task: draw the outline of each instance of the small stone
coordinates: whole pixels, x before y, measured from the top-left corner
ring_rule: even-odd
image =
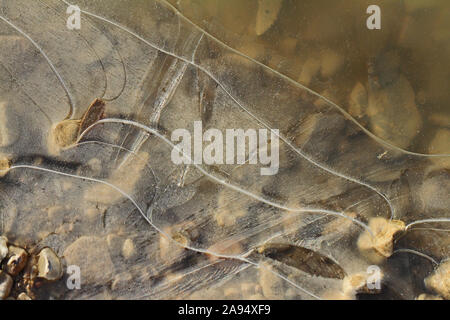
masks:
[[[77,139],[80,126],[81,122],[80,120],[63,120],[55,125],[52,129],[49,142],[49,150],[53,153],[58,153],[60,149],[71,145],[75,143]]]
[[[60,259],[52,249],[48,248],[45,248],[40,251],[39,255],[38,264],[38,277],[51,281],[59,280],[63,274],[63,270]]]
[[[15,276],[21,272],[25,266],[27,261],[28,256],[27,252],[23,249],[19,247],[14,246],[10,246],[8,247],[9,251],[8,256],[9,257],[8,261],[6,265],[6,270],[10,275]]]
[[[450,260],[441,263],[438,267],[433,273],[433,274],[426,278],[424,282],[427,288],[435,292],[446,299],[450,299]]]
[[[343,291],[345,294],[352,295],[352,296],[359,292],[361,292],[365,286],[366,285],[367,275],[363,273],[359,273],[351,275],[345,277],[343,281]]]
[[[101,285],[111,281],[114,271],[114,266],[109,253],[107,241],[102,238],[93,236],[82,236],[66,248],[64,252],[64,255],[67,265],[75,265],[79,267],[81,272],[81,283]]]
[[[8,242],[7,238],[3,236],[1,236],[0,239],[0,262],[7,256],[9,251],[7,246],[7,242]]]
[[[370,85],[370,89],[368,93],[368,100],[367,115],[369,119],[371,131],[380,138],[400,148],[404,148],[408,147],[419,132],[422,126],[421,115],[415,103],[415,95],[412,87],[407,79],[402,74],[393,80],[389,78],[380,83],[386,82],[386,86],[374,82]]]
[[[375,289],[370,289],[367,285],[369,280],[369,274],[363,272],[361,273],[357,273],[349,275],[344,278],[343,283],[342,290],[345,295],[350,296],[354,296],[359,293],[379,293],[379,290]],[[378,280],[381,281],[381,279]]]
[[[13,280],[11,276],[8,274],[0,270],[0,300],[2,300],[6,299],[9,295],[13,284]]]
[[[369,219],[369,227],[372,231],[373,235],[366,231],[359,237],[357,244],[360,251],[371,261],[375,263],[381,263],[386,258],[391,257],[393,250],[393,243],[395,234],[405,229],[405,223],[399,220],[390,220],[380,217]]]
[[[122,249],[122,254],[125,259],[130,259],[136,256],[136,249],[132,240],[130,239],[126,239],[123,244]]]
[[[433,214],[440,213],[444,214],[448,212],[448,208],[450,207],[450,197],[448,196],[450,193],[450,172],[447,170],[437,170],[429,173],[429,175],[422,183],[418,188],[416,197],[418,200],[417,202],[419,209],[421,212]]]
[[[8,158],[0,156],[0,177],[2,177],[7,174],[11,166],[11,162]]]
[[[17,300],[33,300],[25,293],[23,292],[19,294],[17,298]]]

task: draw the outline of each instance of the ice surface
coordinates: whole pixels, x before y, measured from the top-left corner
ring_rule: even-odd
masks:
[[[66,24],[68,4],[63,1],[2,1],[0,17],[1,66],[0,97],[6,115],[0,119],[4,144],[0,148],[2,159],[8,159],[12,167],[0,180],[0,231],[12,242],[28,247],[52,247],[64,260],[66,265],[76,264],[81,266],[82,286],[81,290],[69,290],[63,280],[37,290],[38,296],[63,299],[84,298],[262,298],[299,299],[326,298],[338,294],[348,298],[356,297],[342,290],[344,276],[365,272],[369,265],[377,264],[382,270],[386,297],[413,298],[425,291],[423,280],[449,253],[448,220],[448,158],[416,155],[405,151],[373,135],[340,108],[309,89],[226,46],[187,20],[165,2],[139,1],[132,8],[120,1],[74,1],[82,10],[81,30],[67,30]],[[216,128],[222,131],[231,128],[278,129],[280,141],[280,168],[275,176],[261,176],[260,165],[175,165],[171,160],[173,145],[169,136],[177,128],[193,129],[193,122],[202,121],[203,129]],[[375,262],[357,247],[358,239],[365,234],[382,237],[369,224],[375,218],[403,221],[406,227],[393,245],[391,255]],[[96,97],[106,101],[104,118],[100,117],[68,146],[56,146],[51,136],[56,125],[64,121],[81,119]],[[433,188],[444,191],[426,195]]]

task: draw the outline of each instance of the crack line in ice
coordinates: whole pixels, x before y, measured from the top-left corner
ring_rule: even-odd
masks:
[[[100,98],[105,101],[113,101],[117,99],[121,95],[125,89],[127,81],[127,75],[126,70],[125,63],[122,56],[117,48],[113,44],[113,43],[105,33],[100,30],[89,21],[87,21],[92,28],[98,31],[108,40],[112,47],[119,57],[121,62],[124,75],[124,79],[122,87],[117,95],[111,98],[105,98],[108,86],[108,82],[106,74],[106,69],[102,61],[96,51],[85,37],[78,31],[75,29],[71,31],[75,32],[84,41],[94,54],[97,58],[97,60],[100,64],[102,69],[105,83],[102,96]],[[56,14],[56,15],[60,16],[63,21],[67,21],[65,15],[60,14],[60,11],[56,8],[46,3],[42,0],[39,0],[39,2],[47,7],[52,9]]]
[[[65,92],[68,99],[69,105],[70,107],[69,112],[65,119],[70,119],[72,116],[74,112],[74,105],[72,96],[69,91],[62,77],[57,70],[50,59],[40,46],[28,35],[18,27],[4,17],[0,15],[0,19],[7,23],[7,24],[13,28],[32,43],[35,48],[39,50],[39,51],[45,59],[55,75],[62,86]]]
[[[446,229],[432,228],[424,228],[426,227],[420,228],[421,227],[417,228],[413,228],[409,230],[410,232],[415,231],[428,231],[445,232],[450,232],[450,229]]]
[[[427,219],[417,220],[410,223],[406,225],[405,230],[406,231],[412,226],[417,224],[428,223],[450,222],[450,218],[430,218],[432,219]]]
[[[158,232],[169,240],[181,247],[192,251],[210,255],[219,258],[230,259],[234,259],[259,267],[266,268],[259,264],[247,259],[244,255],[225,255],[213,252],[208,250],[192,247],[188,245],[183,245],[175,240],[168,234],[151,222],[142,209],[132,197],[115,185],[103,180],[67,173],[45,168],[43,168],[31,165],[16,165],[9,168],[0,170],[2,172],[17,169],[29,169],[41,171],[77,179],[100,183],[106,185],[115,190],[132,202],[141,215],[147,222],[151,226]],[[321,299],[319,297],[294,283],[282,275],[275,272],[267,268],[271,272],[283,279],[300,290],[317,299]]]
[[[166,5],[180,17],[215,41],[224,46],[224,47],[241,56],[272,72],[278,76],[284,79],[298,87],[303,89],[317,97],[323,100],[330,105],[336,108],[347,118],[353,122],[364,131],[364,132],[377,141],[393,149],[412,155],[424,157],[450,157],[450,154],[425,154],[409,151],[393,145],[374,134],[363,126],[352,116],[341,107],[317,92],[305,86],[286,75],[243,53],[226,44],[205,30],[198,26],[192,21],[186,17],[175,7],[166,0],[157,0],[162,2]],[[60,0],[66,2],[65,0]]]
[[[19,88],[24,94],[39,110],[39,111],[43,113],[44,117],[48,120],[51,125],[52,123],[52,121],[49,116],[33,98],[26,92],[25,87],[20,81],[20,80],[15,77],[11,71],[7,68],[3,62],[0,62],[0,63],[4,69],[8,72],[11,78],[11,79]]]
[[[411,249],[398,249],[392,252],[394,253],[391,254],[400,253],[409,253],[414,254],[418,256],[422,257],[430,261],[435,265],[439,265],[439,263],[431,257],[425,254],[415,250]]]
[[[127,28],[105,18],[89,12],[82,10],[80,11],[84,13],[113,25],[134,36],[139,40],[160,51],[181,60],[189,63],[204,72],[219,85],[230,98],[242,109],[246,112],[258,122],[265,126],[269,130],[276,135],[302,157],[316,166],[332,174],[347,180],[364,186],[379,194],[387,203],[390,209],[391,215],[391,220],[394,216],[394,209],[388,198],[382,193],[375,188],[366,183],[337,172],[315,161],[305,154],[299,149],[291,144],[283,135],[277,133],[263,121],[254,115],[237,100],[213,75],[203,68],[197,65],[192,61],[190,61],[173,53],[167,51],[152,44],[148,41]],[[69,5],[71,5],[64,0],[60,0]]]
[[[246,195],[254,199],[280,209],[293,212],[306,212],[313,213],[328,214],[345,218],[360,226],[372,235],[373,234],[370,228],[364,223],[358,220],[348,216],[342,213],[325,209],[309,208],[291,208],[263,198],[237,186],[230,183],[211,174],[200,166],[194,163],[193,165],[201,172],[218,183],[233,190]],[[107,123],[115,123],[126,124],[134,126],[156,136],[173,148],[174,148],[188,160],[191,160],[190,156],[185,153],[178,146],[174,144],[167,138],[156,130],[134,121],[122,119],[109,118],[100,120],[90,126],[82,133],[78,139],[79,142],[86,132],[98,124]]]
[[[86,141],[80,142],[74,145],[72,145],[62,149],[62,150],[66,151],[79,146],[91,144],[99,144],[119,149],[131,153],[138,158],[142,160],[143,160],[143,157],[141,156],[136,152],[126,148],[118,145],[96,140],[94,141]],[[145,162],[145,166],[149,168],[152,173],[153,177],[159,182],[156,184],[156,188],[158,188],[158,185],[160,181],[159,177],[156,175],[151,165]]]

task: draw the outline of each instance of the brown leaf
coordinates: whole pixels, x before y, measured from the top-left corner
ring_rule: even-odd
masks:
[[[79,135],[86,129],[93,124],[103,118],[105,109],[105,103],[103,100],[99,99],[95,99],[84,114],[81,120],[81,123],[78,134]]]
[[[272,243],[263,246],[258,249],[258,252],[267,257],[278,261],[290,266],[298,269],[315,276],[330,278],[343,279],[346,275],[345,271],[335,262],[331,259],[321,254],[309,249],[288,244]]]

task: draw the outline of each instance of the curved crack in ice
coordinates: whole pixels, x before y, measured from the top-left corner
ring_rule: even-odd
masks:
[[[93,144],[99,144],[115,148],[131,153],[135,156],[140,159],[143,159],[138,153],[134,151],[124,147],[117,145],[101,141],[100,141],[94,140],[96,141],[88,141],[78,142],[77,144],[66,147],[61,150],[69,150],[76,147],[84,145]],[[145,162],[145,166],[150,169],[155,180],[160,181],[160,180],[155,173],[151,165]]]
[[[407,231],[411,226],[424,223],[431,223],[450,222],[450,218],[430,218],[432,219],[427,219],[417,220],[410,223],[405,226],[405,231]]]
[[[85,14],[106,22],[132,35],[153,48],[190,64],[202,71],[218,84],[231,99],[243,110],[277,136],[302,157],[316,166],[332,174],[347,180],[364,186],[379,194],[386,202],[389,207],[391,215],[391,220],[395,216],[395,212],[394,208],[387,197],[384,194],[368,184],[356,179],[337,172],[315,161],[298,148],[292,145],[287,138],[276,132],[262,120],[255,116],[236,99],[216,78],[205,69],[197,65],[192,61],[190,61],[173,53],[167,51],[154,45],[129,29],[113,21],[111,21],[105,18],[89,12],[82,10],[80,11]],[[71,5],[64,0],[60,0],[69,5]]]
[[[247,196],[276,208],[292,212],[307,212],[312,213],[327,214],[342,217],[347,219],[360,226],[372,235],[373,235],[372,230],[364,223],[354,218],[348,216],[342,213],[325,209],[309,208],[291,208],[266,199],[252,193],[240,187],[230,183],[211,174],[200,166],[196,164],[191,164],[194,166],[202,173],[218,183],[222,185]],[[122,119],[107,118],[98,121],[90,126],[82,133],[78,139],[79,142],[86,132],[98,124],[107,123],[127,124],[138,128],[156,136],[162,140],[167,144],[178,151],[188,160],[192,163],[190,156],[185,153],[176,145],[166,137],[156,130],[134,121]]]
[[[105,33],[100,30],[89,21],[87,21],[91,27],[95,29],[99,32],[108,40],[112,47],[119,57],[121,62],[124,75],[124,79],[122,87],[117,95],[111,98],[105,98],[108,86],[108,82],[106,74],[106,69],[102,61],[96,51],[85,37],[80,32],[75,29],[73,30],[78,36],[84,40],[84,41],[94,54],[97,58],[97,60],[100,64],[104,74],[104,78],[105,84],[103,93],[100,98],[105,101],[113,101],[117,99],[121,95],[125,89],[127,80],[127,75],[126,70],[125,63],[122,56],[117,48],[113,44],[111,40]],[[45,3],[43,0],[38,1],[47,7],[47,8],[51,8],[56,14],[56,15],[60,16],[62,20],[66,21],[66,17],[60,13],[58,9]]]
[[[180,17],[200,31],[204,33],[209,37],[233,52],[253,62],[267,70],[269,70],[278,76],[284,79],[298,87],[303,89],[326,102],[330,105],[336,108],[347,118],[353,122],[367,134],[382,144],[387,146],[395,150],[403,152],[407,154],[424,157],[450,157],[450,154],[426,154],[409,151],[396,146],[388,142],[377,136],[363,126],[352,116],[341,107],[327,98],[315,91],[301,84],[293,79],[282,73],[249,56],[246,55],[223,42],[205,30],[198,26],[192,21],[186,17],[175,7],[166,0],[158,0],[166,5]],[[60,0],[66,2],[65,0]]]
[[[69,119],[73,116],[75,105],[74,107],[73,98],[65,82],[62,77],[57,70],[50,59],[40,46],[27,34],[22,30],[7,19],[0,15],[0,19],[2,20],[31,42],[36,49],[38,49],[41,54],[45,59],[48,64],[62,86],[67,96],[70,108],[68,114],[65,119]]]
[[[9,168],[10,169],[0,170],[0,172],[18,169],[28,169],[41,171],[59,175],[82,180],[99,183],[103,184],[115,190],[128,199],[136,208],[149,225],[153,227],[158,232],[169,240],[181,247],[192,251],[210,255],[218,258],[231,259],[235,259],[255,266],[265,268],[259,264],[247,259],[244,255],[225,255],[213,252],[208,250],[196,248],[187,245],[183,245],[175,240],[169,235],[149,220],[142,209],[134,199],[123,190],[111,183],[98,179],[62,172],[55,170],[29,165],[16,165]],[[282,275],[267,268],[271,272],[280,278],[286,281],[298,289],[317,299],[321,299],[319,297],[296,284]]]
[[[393,251],[392,255],[398,253],[408,253],[416,255],[424,258],[428,260],[434,264],[435,265],[439,265],[439,264],[436,260],[429,256],[425,254],[415,250],[411,249],[398,249],[394,251]]]
[[[25,95],[37,108],[44,116],[49,122],[51,125],[52,123],[52,121],[50,117],[32,97],[26,92],[25,87],[13,74],[4,64],[3,62],[0,62],[1,66],[7,71],[10,76],[12,81],[17,84],[17,85],[20,89]]]

